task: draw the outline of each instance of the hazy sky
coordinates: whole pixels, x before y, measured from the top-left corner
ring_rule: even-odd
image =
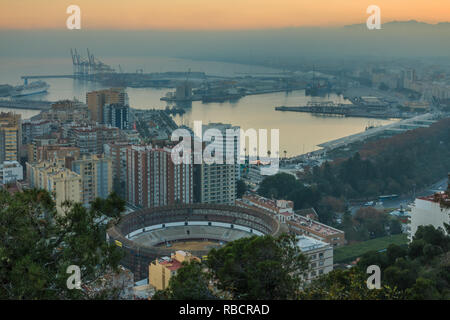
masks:
[[[365,22],[368,16],[366,10],[369,5],[378,5],[381,9],[382,22],[413,19],[430,23],[450,21],[450,0],[69,0],[0,0],[0,29],[64,29],[67,17],[66,8],[73,3],[81,7],[81,29],[171,29],[194,30],[224,30],[274,28],[304,26],[337,26]]]

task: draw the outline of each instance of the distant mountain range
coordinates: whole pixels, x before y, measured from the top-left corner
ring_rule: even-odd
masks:
[[[415,20],[411,20],[407,21],[397,21],[383,22],[382,20],[382,28],[396,28],[401,27],[401,28],[405,27],[410,28],[428,28],[426,29],[450,28],[450,22],[439,22],[435,24],[428,23]],[[345,25],[344,28],[366,28],[366,23],[363,23],[359,24]]]
[[[116,30],[92,30],[84,29],[79,32],[72,32],[65,30],[0,30],[0,40],[2,44],[0,56],[21,57],[19,56],[34,57],[68,57],[69,48],[90,48],[100,56],[105,57],[159,56],[228,61],[252,63],[250,62],[278,61],[275,65],[283,65],[286,61],[286,67],[303,59],[312,57],[337,60],[347,57],[406,58],[450,57],[450,22],[443,22],[432,24],[412,20],[408,21],[394,21],[382,23],[382,30],[368,30],[365,23],[336,27],[297,27],[278,29],[226,31],[181,31],[147,30],[132,31]]]

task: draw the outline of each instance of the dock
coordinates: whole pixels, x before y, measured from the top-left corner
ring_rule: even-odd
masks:
[[[378,118],[376,119],[393,119],[391,118],[405,119],[411,116],[403,113],[389,110],[375,110],[359,106],[344,104],[336,104],[332,102],[316,102],[314,103],[309,103],[305,106],[283,106],[275,107],[276,112],[277,111],[302,112],[307,113],[322,115],[331,115],[349,117]]]
[[[29,75],[21,76],[21,80],[22,78],[25,82],[26,81],[30,79],[47,79],[60,78],[64,78],[73,79],[78,78],[74,75],[69,74],[67,75]]]
[[[22,109],[41,110],[45,110],[43,111],[50,109],[53,102],[49,101],[27,100],[0,100],[0,108]]]
[[[351,108],[347,107],[339,106],[322,105],[320,106],[295,106],[291,107],[285,106],[275,107],[276,112],[277,111],[287,111],[296,112],[315,113],[320,114],[337,115],[348,116],[351,112]]]
[[[357,142],[362,142],[370,138],[386,135],[390,136],[411,130],[424,127],[428,127],[446,115],[439,113],[427,113],[418,116],[402,120],[382,126],[369,129],[365,131],[344,137],[323,143],[318,145],[321,149],[309,153],[296,156],[290,159],[293,160],[298,160],[303,161],[309,158],[315,157],[319,158],[322,157],[326,157],[326,154],[338,148],[345,147]]]
[[[349,144],[360,141],[363,141],[371,137],[380,135],[384,133],[393,134],[400,133],[418,128],[428,127],[435,122],[437,122],[440,117],[440,114],[427,113],[427,114],[420,115],[412,118],[402,120],[389,124],[382,126],[369,129],[363,132],[352,135],[320,144],[318,146],[328,151],[335,149],[339,147],[347,146]]]

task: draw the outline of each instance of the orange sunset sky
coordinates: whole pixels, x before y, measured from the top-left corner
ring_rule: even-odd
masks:
[[[397,20],[416,20],[431,23],[450,21],[450,0],[257,0],[70,0],[0,0],[0,29],[64,29],[67,17],[66,8],[73,3],[81,7],[81,29],[162,29],[203,30],[230,30],[293,27],[300,26],[338,26],[356,23],[364,23],[369,15],[365,11],[370,4],[378,5],[381,9],[382,22]]]

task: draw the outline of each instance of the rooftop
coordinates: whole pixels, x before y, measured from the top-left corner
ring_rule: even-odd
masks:
[[[2,163],[0,163],[0,169],[12,168],[17,167],[21,167],[20,163],[18,161],[12,160],[14,161],[5,161]]]
[[[432,202],[437,203],[444,201],[445,202],[450,202],[450,199],[449,194],[448,194],[444,192],[438,192],[440,193],[436,193],[433,195],[428,196],[420,197],[418,199]]]
[[[344,232],[309,218],[296,214],[294,214],[293,218],[289,221],[295,224],[300,225],[303,227],[320,234],[324,236],[325,236],[342,233]]]
[[[261,205],[269,206],[275,209],[278,208],[282,209],[289,208],[293,208],[293,202],[288,200],[275,200],[269,199],[255,194],[249,193],[247,193],[243,195],[242,200],[246,200],[249,201],[254,202]]]
[[[159,262],[160,264],[165,266],[167,268],[172,271],[175,271],[181,268],[182,264],[178,260],[169,258],[170,257],[164,257],[159,260]]]
[[[300,249],[302,251],[308,251],[329,246],[329,244],[319,240],[309,237],[305,236],[301,236],[297,238],[297,245]]]
[[[163,265],[167,268],[172,271],[175,271],[181,268],[183,260],[184,261],[190,261],[191,259],[200,261],[199,260],[199,259],[190,253],[181,250],[177,250],[174,254],[171,255],[171,257],[166,256],[159,259],[158,260],[159,264]]]

